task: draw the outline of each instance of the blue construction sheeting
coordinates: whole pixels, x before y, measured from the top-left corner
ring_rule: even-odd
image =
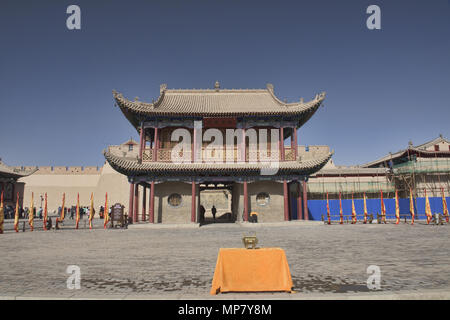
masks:
[[[327,213],[326,200],[308,200],[308,212],[310,220],[321,220],[322,214],[326,220]],[[377,216],[377,213],[381,213],[381,199],[366,199],[368,214],[372,214],[375,220]],[[425,197],[421,198],[416,198],[414,202],[415,212],[415,219],[425,219]],[[443,213],[442,197],[429,197],[430,205],[432,213]],[[410,220],[409,202],[409,198],[399,198],[400,215],[403,219],[406,216]],[[383,198],[387,217],[388,218],[395,216],[395,199],[391,198]],[[329,200],[331,220],[339,220],[339,200],[337,199]],[[352,199],[342,199],[342,207],[343,215],[351,215],[352,209]],[[354,199],[356,212],[359,220],[363,215],[363,199]],[[297,215],[296,205],[296,201],[291,201],[292,219],[296,219]],[[446,197],[447,204],[450,205],[450,197]]]

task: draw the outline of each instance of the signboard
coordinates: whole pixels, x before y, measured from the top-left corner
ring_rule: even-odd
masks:
[[[124,206],[119,203],[117,203],[113,205],[111,209],[111,217],[110,215],[111,221],[111,227],[114,227],[114,222],[117,221],[122,226],[124,223]]]

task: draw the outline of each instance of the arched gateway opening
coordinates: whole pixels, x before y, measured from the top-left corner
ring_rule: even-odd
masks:
[[[215,223],[234,223],[236,220],[236,216],[232,210],[232,183],[226,182],[219,183],[215,182],[206,182],[204,183],[200,183],[199,188],[200,195],[199,196],[199,221],[200,225],[205,225]]]

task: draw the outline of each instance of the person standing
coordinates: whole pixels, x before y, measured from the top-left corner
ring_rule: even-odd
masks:
[[[213,216],[213,220],[215,221],[215,218],[217,210],[213,204],[211,211]]]

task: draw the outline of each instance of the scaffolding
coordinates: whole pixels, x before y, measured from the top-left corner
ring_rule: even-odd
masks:
[[[354,198],[362,198],[365,192],[367,199],[374,198],[379,198],[381,189],[385,198],[391,198],[395,196],[395,191],[397,190],[400,198],[408,198],[411,189],[414,197],[424,197],[426,189],[429,197],[441,197],[443,191],[445,196],[449,196],[450,192],[450,158],[423,158],[409,157],[406,162],[395,164],[387,170],[385,174],[369,175],[364,172],[364,168],[359,169],[354,169],[355,173],[351,175],[341,174],[328,177],[325,175],[314,176],[309,179],[308,184],[308,199],[325,200],[327,192],[330,199],[338,199],[341,192],[341,199],[351,199],[353,193]]]

